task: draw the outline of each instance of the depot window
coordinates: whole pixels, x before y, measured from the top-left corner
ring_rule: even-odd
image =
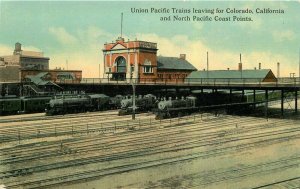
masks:
[[[144,66],[144,73],[153,73],[153,67],[151,66]]]

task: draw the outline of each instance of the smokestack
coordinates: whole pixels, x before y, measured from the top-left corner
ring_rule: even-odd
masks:
[[[207,68],[206,72],[207,74],[207,78],[209,78],[209,65],[208,52],[207,53]]]
[[[209,69],[209,65],[208,52],[207,53],[207,72]]]
[[[238,66],[238,70],[241,71],[242,69],[242,63],[239,63]]]
[[[15,55],[20,54],[22,50],[21,49],[21,43],[17,42],[16,44],[15,42],[15,49],[13,54]]]
[[[186,54],[180,54],[180,57],[179,58],[183,60],[186,60]]]
[[[261,68],[261,63],[259,63],[259,71]]]
[[[240,64],[241,62],[241,52],[240,54]]]
[[[240,56],[240,63],[238,65],[238,70],[241,71],[242,71],[242,66],[241,57],[241,53]]]
[[[277,66],[277,78],[281,77],[280,76],[280,63],[278,61]]]

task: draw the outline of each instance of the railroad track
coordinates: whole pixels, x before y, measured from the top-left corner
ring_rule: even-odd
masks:
[[[115,129],[115,127],[118,127],[118,121],[122,122],[123,121],[125,125],[131,119],[131,115],[124,116],[120,116],[113,114],[107,114],[103,115],[99,115],[87,118],[83,120],[80,118],[71,121],[67,119],[65,120],[57,120],[45,123],[44,122],[40,123],[30,123],[18,126],[4,126],[0,127],[0,142],[6,142],[27,139],[47,137],[53,136],[68,135],[79,133],[84,133],[89,131],[94,132],[96,129],[92,127],[97,127],[97,130],[101,129],[101,130]],[[149,117],[149,115],[145,113],[146,114],[141,114],[136,117],[141,118]],[[107,119],[108,115],[110,118],[109,120]],[[112,119],[115,121],[110,121]]]
[[[6,159],[2,159],[2,164],[10,161],[15,163],[18,161],[24,162],[26,160],[26,156],[31,160],[46,156],[46,154],[52,154],[50,153],[46,152],[50,150],[54,151],[54,153],[59,154],[57,149],[61,143],[60,141],[55,141],[47,144],[39,143],[36,145],[28,145],[32,148],[23,150],[19,150],[12,148],[5,148],[0,150],[2,156],[11,156],[10,153],[17,157]],[[222,137],[234,134],[235,133],[249,132],[256,129],[261,127],[260,125],[255,127],[250,127],[245,128],[241,131],[228,130],[224,131],[219,131],[212,133],[206,134],[200,137],[199,134],[192,134],[192,133],[206,130],[210,128],[206,126],[204,127],[197,126],[197,123],[189,123],[195,125],[194,128],[189,129],[190,134],[182,139],[185,140],[188,136],[190,139],[199,137],[204,138],[208,140],[208,136],[214,135],[217,136],[222,136]],[[85,139],[68,139],[65,141],[63,141],[64,146],[66,146],[70,149],[77,149],[73,151],[80,151],[80,149],[85,148],[85,151],[88,152],[89,147],[88,143],[93,142],[93,145],[102,146],[99,142],[99,138],[97,136],[96,144],[94,140],[89,138]],[[143,131],[143,137],[135,136],[135,140],[141,140],[145,136],[145,132],[147,132],[151,135],[146,137],[151,137],[155,138],[151,131]],[[175,136],[177,137],[172,137],[172,135],[177,134],[181,130],[173,132],[168,131],[168,135],[170,135],[169,140],[173,138],[179,139],[181,137]],[[122,144],[126,144],[124,143],[128,142],[123,140],[118,143]],[[105,140],[101,136],[101,141]],[[99,150],[91,148],[90,150]],[[27,154],[22,156],[21,157],[22,153]],[[263,125],[262,129],[266,127]],[[37,156],[35,153],[38,151]],[[42,151],[46,149],[47,151]],[[156,140],[158,140],[157,138],[156,136]],[[42,154],[39,152],[43,152]],[[18,156],[15,155],[18,154]]]
[[[113,174],[119,174],[125,172],[141,169],[160,166],[168,164],[178,163],[180,162],[192,160],[198,158],[205,158],[226,153],[228,154],[237,148],[240,149],[245,148],[245,151],[249,149],[250,145],[254,145],[253,143],[251,144],[245,144],[225,149],[227,150],[221,148],[210,152],[194,153],[186,155],[179,157],[174,157],[155,160],[149,161],[145,161],[112,167],[99,170],[93,170],[77,172],[73,174],[67,174],[53,177],[45,179],[27,180],[25,182],[17,183],[14,182],[10,183],[5,183],[8,188],[17,188],[21,187],[28,188],[36,188],[54,186],[67,183],[72,183],[84,180],[92,179],[110,175]],[[299,156],[291,158],[287,161],[270,162],[272,168],[264,170],[267,171],[281,170],[284,168],[298,167],[300,162]],[[257,170],[259,166],[258,164],[257,166],[240,169],[240,173],[249,169],[253,170]],[[222,176],[225,172],[221,172],[217,178],[224,178]],[[205,185],[210,184],[206,181],[198,185]],[[265,142],[257,142],[254,146],[262,145],[260,144]],[[282,138],[278,138],[275,140],[282,140],[287,138],[283,137]],[[231,176],[227,176],[226,178],[229,179],[235,178]],[[222,180],[216,180],[209,183],[218,182]],[[280,166],[278,162],[284,162],[288,164],[281,163]],[[235,175],[236,179],[239,174]],[[127,158],[131,158],[131,156],[127,156]],[[110,161],[109,159],[105,161]]]
[[[155,154],[156,153],[163,153],[175,151],[202,147],[205,146],[217,146],[221,144],[224,145],[227,141],[217,139],[218,137],[220,138],[220,133],[213,133],[216,135],[211,137],[215,137],[215,141],[213,138],[205,138],[201,140],[201,136],[194,136],[191,141],[187,139],[192,137],[188,134],[187,137],[182,137],[175,140],[177,138],[175,136],[167,141],[165,139],[166,135],[171,135],[167,131],[164,136],[161,136],[161,140],[157,144],[153,146],[153,135],[151,135],[147,138],[142,138],[138,139],[136,138],[128,139],[128,143],[124,143],[124,146],[120,146],[119,151],[115,150],[115,154],[110,153],[106,153],[107,156],[101,157],[98,156],[85,159],[84,161],[80,160],[73,162],[69,162],[69,166],[78,166],[84,164],[88,164],[95,163],[103,161],[113,161],[118,159],[135,158],[140,155],[141,157]],[[36,167],[32,169],[24,168],[26,169],[20,169],[12,170],[10,175],[3,173],[7,177],[30,174],[32,172],[36,173],[40,171],[42,172],[48,170],[67,167],[66,161],[61,164],[51,165],[46,165],[43,167]],[[278,132],[273,141],[288,140],[299,137],[299,133],[292,135],[291,133],[295,133],[295,130],[290,130],[290,135],[278,137]],[[215,155],[226,152],[226,148],[222,149],[222,148],[217,151],[211,151],[208,155]],[[234,139],[230,137],[227,142],[233,141],[242,140],[241,137]],[[142,146],[144,147],[133,150],[135,147],[143,141]],[[235,151],[237,147],[240,150],[243,146],[228,148]],[[262,136],[252,136],[255,138],[261,139],[262,137],[266,138],[266,135]],[[244,140],[249,140],[251,136],[245,136]],[[115,147],[123,143],[122,139],[119,143],[116,143]],[[175,129],[175,127],[168,126],[166,129]],[[273,133],[269,133],[268,137],[274,136],[274,131]],[[244,145],[245,148],[252,145],[249,143]],[[182,145],[169,146],[175,143],[174,142]],[[129,143],[132,143],[132,147],[130,149]],[[203,152],[202,156],[209,152]],[[188,133],[194,133],[189,130]],[[200,138],[197,142],[196,138]],[[268,142],[272,141],[270,138]],[[123,151],[125,147],[127,150]],[[94,147],[92,150],[96,150]],[[234,133],[237,134],[242,134],[240,133]],[[136,134],[141,134],[140,132]],[[185,144],[182,142],[186,142]],[[160,143],[165,142],[162,144]]]
[[[185,186],[184,188],[203,188],[209,185],[214,184],[228,180],[243,179],[247,177],[252,176],[266,174],[270,174],[292,168],[296,168],[300,166],[300,154],[292,156],[283,158],[278,160],[270,162],[259,163],[254,165],[243,165],[222,169],[212,170],[208,172],[202,173],[197,173],[188,175],[183,178],[176,178],[178,183],[179,182]],[[272,183],[257,187],[251,189],[267,188],[269,187],[273,189],[276,185],[280,186],[284,186],[293,185],[294,188],[296,182],[300,183],[300,176],[295,178],[289,179]],[[144,188],[150,189],[155,188],[169,188],[173,183],[175,178],[170,178],[161,180],[156,184],[152,184],[152,185]],[[298,189],[300,185],[297,185]],[[283,188],[288,188],[287,186]]]
[[[201,119],[197,119],[191,120],[192,119],[187,119],[183,124],[179,121],[173,121],[173,124],[181,124],[179,125],[186,124],[184,125],[190,124],[189,128],[190,126],[189,132],[203,131],[211,129],[218,128],[218,124],[217,126],[213,125],[215,120],[210,120],[210,122],[205,122],[206,125],[202,126],[198,124],[204,124],[204,123]],[[26,144],[31,147],[30,148],[23,151],[28,155],[31,155],[29,151],[33,151],[36,152],[37,150],[41,150],[41,148],[47,148],[48,150],[52,143],[54,147],[57,147],[62,142],[66,145],[72,145],[69,143],[70,141],[73,143],[78,142],[79,139],[66,139],[66,141],[59,141],[47,142],[48,145],[45,147],[45,142],[40,143]],[[15,151],[17,150],[19,146],[15,146],[12,148],[4,148],[0,149],[1,154],[4,155],[14,154],[14,155],[22,153],[22,151]],[[167,120],[164,122],[159,121],[152,123],[155,125],[166,127],[164,130],[168,129],[168,125],[169,121]],[[227,120],[227,122],[221,127],[224,128],[228,127],[232,128],[232,125],[234,125],[235,120],[230,121],[230,118],[223,118]],[[137,125],[137,123],[130,123],[133,125],[127,126],[126,124],[122,127],[118,127],[118,129],[122,128],[125,130],[127,130],[133,127],[141,128],[139,127],[142,125]],[[178,130],[178,128],[171,128],[170,126],[168,134],[170,135],[170,136],[179,132],[180,132],[185,129],[183,128],[178,131],[172,132],[169,132],[176,129]],[[146,130],[142,132],[144,136],[147,132],[148,133],[148,137],[154,137],[153,131],[149,129],[149,131]],[[227,131],[222,131],[222,133],[217,133],[220,135],[227,135],[233,132],[234,131],[229,130]],[[88,139],[81,139],[83,140],[79,142],[81,143],[87,143],[91,141],[94,141],[94,139],[86,138]],[[106,130],[111,130],[115,128],[111,128],[107,127],[109,128],[102,128],[103,130],[99,132],[102,133]],[[145,125],[144,120],[142,120],[138,123],[143,125],[142,127],[146,126]],[[128,137],[134,135],[134,133],[127,133]],[[243,122],[247,122],[251,120],[248,119],[244,119]],[[133,136],[137,138],[143,138],[138,136]],[[194,125],[193,129],[190,127]],[[104,135],[100,137],[103,139]],[[20,145],[21,148],[24,145]],[[124,134],[121,135],[124,136]],[[237,129],[232,129],[235,130]]]
[[[296,177],[292,178],[283,180],[281,180],[267,184],[259,186],[252,188],[250,189],[278,189],[276,188],[281,189],[281,188],[292,189],[299,189],[300,185],[300,177]]]
[[[57,115],[50,116],[46,116],[44,112],[43,115],[38,114],[40,115],[24,116],[16,116],[16,115],[9,118],[2,118],[0,119],[0,123],[20,122],[34,121],[49,120],[61,119],[78,118],[78,117],[83,118],[93,116],[100,116],[104,114],[110,114],[114,113],[116,114],[118,113],[117,110],[108,110],[106,111],[90,112],[73,114]]]

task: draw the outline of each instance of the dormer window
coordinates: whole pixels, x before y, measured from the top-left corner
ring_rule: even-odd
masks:
[[[145,66],[143,68],[143,72],[146,73],[153,73],[153,66],[151,65],[151,61],[150,61],[147,59],[146,59],[143,66]]]

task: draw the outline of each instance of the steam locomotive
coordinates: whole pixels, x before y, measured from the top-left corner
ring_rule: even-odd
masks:
[[[142,97],[141,95],[135,99],[135,113],[140,113],[150,111],[157,106],[158,101],[157,100],[155,96],[151,94],[148,94]],[[125,115],[132,114],[133,112],[133,101],[132,97],[126,97],[125,99],[121,100],[121,108],[119,111],[119,115]]]
[[[185,98],[183,96],[181,99],[177,99],[177,98],[173,100],[170,97],[167,101],[165,98],[161,101],[158,104],[157,108],[154,112],[156,116],[156,119],[162,119],[174,117],[179,117],[183,116],[188,115],[199,110],[200,109],[196,106],[196,102],[197,98],[192,96],[189,96]]]
[[[112,98],[104,94],[89,94],[91,95],[86,95],[66,96],[56,97],[56,96],[52,99],[50,100],[46,107],[45,112],[46,110],[46,115],[53,115],[64,114],[75,113],[91,111],[99,111],[117,108],[120,107],[120,102],[122,98],[123,97],[117,96]]]

